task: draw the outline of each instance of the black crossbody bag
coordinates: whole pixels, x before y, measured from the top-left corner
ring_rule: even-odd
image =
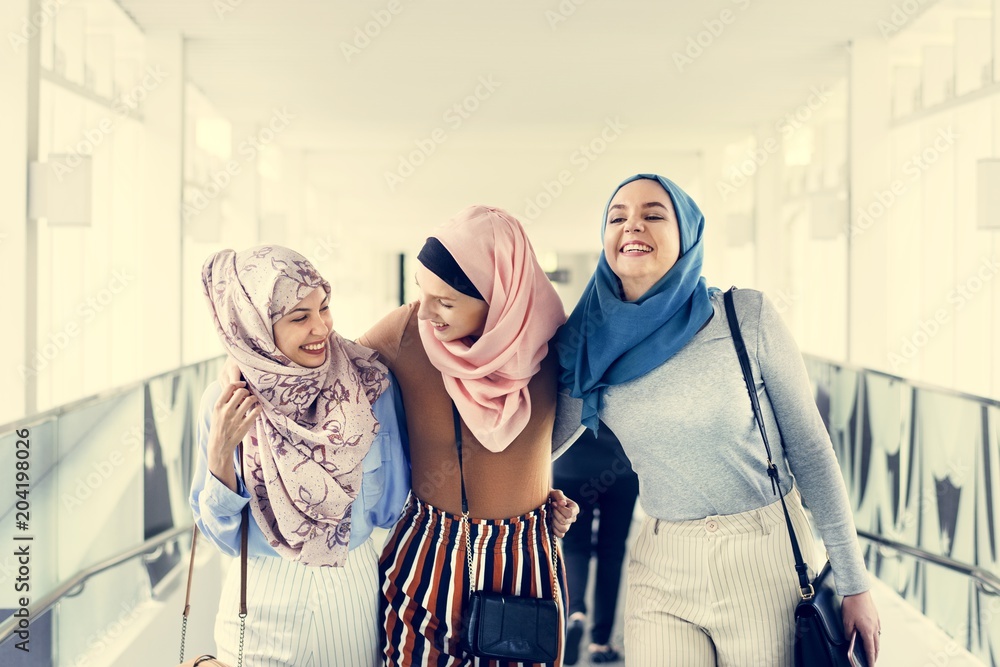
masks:
[[[559,611],[555,600],[558,593],[556,575],[557,551],[551,532],[546,525],[550,551],[552,555],[552,600],[477,590],[474,572],[470,530],[468,524],[469,513],[462,463],[462,437],[460,416],[453,403],[454,427],[461,481],[462,509],[461,525],[466,547],[470,592],[470,596],[464,610],[461,640],[464,649],[471,655],[482,659],[538,663],[551,663],[557,659],[559,642]]]
[[[754,413],[767,454],[767,470],[774,492],[781,500],[794,558],[801,598],[795,609],[794,663],[796,667],[869,667],[862,642],[856,640],[852,656],[848,655],[849,639],[844,636],[841,607],[842,598],[837,594],[833,574],[828,560],[817,577],[811,582],[784,499],[780,492],[780,482],[777,466],[773,462],[748,355],[740,330],[733,299],[734,287],[725,293],[724,300],[729,325]]]

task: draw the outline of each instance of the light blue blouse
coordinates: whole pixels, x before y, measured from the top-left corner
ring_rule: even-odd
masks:
[[[352,508],[349,549],[353,549],[367,541],[375,527],[388,528],[395,524],[401,513],[410,489],[410,467],[408,457],[408,443],[401,397],[395,380],[390,374],[390,387],[374,402],[373,412],[380,425],[379,432],[363,462],[363,476],[360,490]],[[219,382],[212,382],[203,395],[200,407],[200,416],[196,429],[198,456],[189,500],[198,529],[225,554],[235,557],[239,554],[241,511],[250,500],[240,475],[238,462],[234,454],[234,465],[237,475],[238,493],[231,490],[208,470],[207,447],[213,407],[221,393]],[[278,556],[277,552],[270,546],[256,522],[251,521],[248,539],[248,556]]]

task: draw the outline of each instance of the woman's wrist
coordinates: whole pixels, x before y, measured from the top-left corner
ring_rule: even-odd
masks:
[[[844,598],[848,598],[853,597],[862,596],[870,593],[870,588],[865,590],[853,593],[848,593],[843,595]]]
[[[232,452],[227,456],[223,453],[218,453],[214,455],[209,455],[208,460],[208,464],[209,472],[232,491],[237,493],[237,477],[233,460]]]
[[[207,455],[210,462],[232,461],[236,450],[236,446],[231,447],[217,440],[211,434],[206,445]]]
[[[228,456],[222,455],[208,456],[208,462],[209,468],[215,473],[226,470],[233,470],[235,473],[235,468],[232,454]]]

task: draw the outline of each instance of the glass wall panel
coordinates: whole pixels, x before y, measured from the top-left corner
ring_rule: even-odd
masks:
[[[827,424],[848,490],[858,529],[995,573],[1000,572],[1000,460],[1000,403],[943,390],[915,386],[902,379],[871,371],[860,371],[812,358],[806,360],[820,412]],[[997,628],[1000,624],[1000,598],[960,573],[903,555],[862,540],[870,571],[987,664],[996,664]]]
[[[86,400],[33,422],[26,422],[0,434],[0,470],[7,471],[1,487],[13,491],[0,501],[0,538],[7,544],[26,543],[31,548],[30,599],[31,605],[83,571],[165,532],[192,523],[188,499],[195,449],[195,426],[202,394],[216,377],[222,361],[221,357],[169,373],[103,398]],[[32,620],[32,664],[43,664],[50,649],[58,665],[113,664],[113,653],[129,633],[141,630],[135,620],[171,577],[176,580],[189,539],[172,540],[148,556],[134,560],[90,580],[83,589],[64,599],[48,617]],[[20,567],[12,549],[0,555],[0,620],[17,607],[14,585]],[[27,500],[16,497],[18,462],[27,460]],[[14,659],[9,645],[0,650],[0,665]],[[30,455],[18,455],[17,440],[27,441]],[[19,507],[18,502],[28,502],[30,509]]]

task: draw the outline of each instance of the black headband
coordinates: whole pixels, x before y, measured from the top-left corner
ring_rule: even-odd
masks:
[[[485,299],[471,281],[445,246],[436,237],[428,237],[417,258],[425,267],[458,292],[477,299],[485,301]]]

